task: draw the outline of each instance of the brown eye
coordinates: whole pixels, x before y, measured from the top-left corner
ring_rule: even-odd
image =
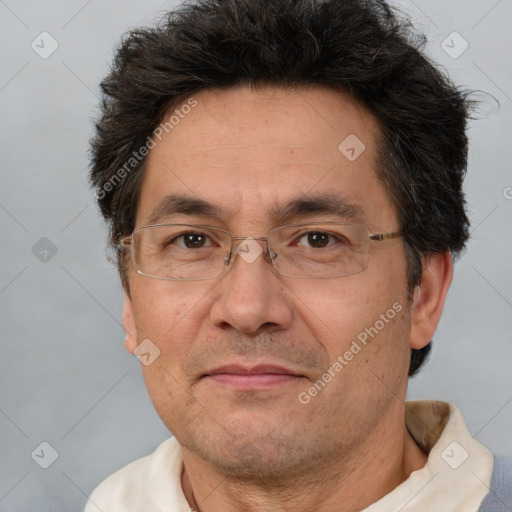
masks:
[[[326,247],[329,243],[329,235],[323,232],[312,232],[307,234],[307,240],[309,245],[315,248],[321,248]]]
[[[321,231],[310,231],[301,235],[298,240],[297,245],[311,248],[316,249],[322,249],[330,246],[335,243],[335,237],[327,232]]]
[[[206,238],[203,234],[199,233],[188,233],[184,235],[183,234],[184,243],[186,247],[191,248],[196,248],[201,247],[205,244]]]
[[[180,247],[190,249],[196,249],[204,247],[208,241],[208,237],[204,233],[196,232],[187,232],[173,238],[169,243],[178,245]]]

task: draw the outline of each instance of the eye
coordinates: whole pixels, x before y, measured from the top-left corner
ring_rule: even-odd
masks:
[[[180,247],[188,249],[198,249],[207,246],[212,246],[211,241],[208,236],[203,233],[199,232],[186,232],[174,237],[169,241],[167,245],[174,244],[178,245]]]
[[[334,242],[332,236],[325,232],[319,231],[312,231],[302,235],[298,241],[297,245],[306,245],[311,247],[320,249],[332,245]]]

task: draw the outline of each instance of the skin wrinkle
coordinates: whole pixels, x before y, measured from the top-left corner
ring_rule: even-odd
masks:
[[[307,373],[312,379],[316,376],[321,376],[329,365],[327,361],[320,359],[314,350],[306,351],[302,350],[299,343],[293,341],[285,342],[281,336],[278,340],[263,332],[252,338],[239,336],[233,337],[229,336],[218,340],[213,340],[211,344],[206,342],[205,347],[197,351],[193,349],[189,352],[187,366],[185,371],[193,380],[203,375],[205,368],[212,368],[219,359],[226,354],[240,354],[255,366],[259,364],[262,359],[275,361],[275,363],[294,370],[308,369]]]
[[[185,467],[183,486],[187,499],[201,512],[230,511],[338,511],[341,499],[347,512],[360,510],[402,483],[412,471],[423,466],[426,459],[404,427],[404,404],[411,343],[426,343],[437,317],[426,314],[418,321],[417,304],[408,307],[407,267],[401,239],[370,243],[370,265],[365,272],[337,279],[314,280],[288,279],[278,275],[262,257],[249,264],[238,256],[230,271],[219,279],[193,282],[153,280],[139,275],[129,266],[131,297],[126,300],[127,347],[131,352],[144,337],[150,338],[162,352],[155,364],[142,368],[148,391],[157,412],[181,444]],[[294,90],[280,96],[281,109],[252,94],[249,88],[221,92],[205,91],[196,95],[198,106],[150,153],[137,216],[137,226],[146,224],[153,210],[169,192],[193,196],[229,208],[228,230],[248,236],[264,236],[270,226],[266,213],[271,204],[281,204],[298,195],[334,192],[348,197],[364,211],[370,232],[384,232],[398,229],[398,222],[386,190],[373,170],[376,152],[372,120],[344,94],[317,87],[300,91],[309,102],[296,101]],[[267,390],[238,392],[201,376],[213,367],[234,360],[246,363],[274,362],[301,372],[305,377]],[[350,345],[363,329],[373,325],[396,301],[404,307],[308,405],[299,404],[296,396],[314,383]],[[336,134],[357,133],[367,148],[355,162],[348,162],[337,148],[341,138]],[[320,117],[309,119],[307,131],[294,133],[292,128],[311,111],[308,104],[323,110],[337,130],[333,133]],[[239,140],[242,133],[251,140],[243,149],[205,153],[193,150]],[[262,152],[257,139],[272,135],[278,143]],[[231,104],[229,115],[215,111],[215,100]],[[299,180],[296,173],[303,158],[317,162],[317,168],[302,167]],[[427,289],[422,295],[422,308],[436,295]],[[327,174],[318,169],[336,161],[337,171]],[[305,137],[308,148],[289,150]],[[163,167],[180,168],[180,179]],[[213,117],[202,107],[205,96]],[[237,124],[252,130],[232,130]]]
[[[223,144],[217,145],[219,146],[204,147],[200,149],[193,150],[193,152],[198,153],[207,153],[211,151],[217,152],[220,148],[233,149],[240,149],[252,147],[262,148],[273,147],[281,147],[281,145],[277,143],[273,142],[265,142],[263,143],[243,143]],[[296,148],[300,149],[313,148],[313,145],[299,144],[295,145],[288,146],[290,149],[290,153],[293,154],[293,149]]]

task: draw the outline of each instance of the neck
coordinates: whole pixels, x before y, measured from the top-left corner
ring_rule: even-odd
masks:
[[[241,510],[249,512],[259,512],[270,510],[277,512],[302,512],[306,510],[313,512],[332,512],[340,510],[339,504],[343,502],[343,511],[348,512],[359,511],[376,502],[406,480],[412,472],[420,469],[426,464],[427,456],[417,445],[403,423],[393,431],[393,435],[375,436],[349,454],[341,454],[332,461],[322,461],[317,465],[313,464],[301,477],[294,476],[293,480],[267,482],[265,486],[261,483],[241,482],[232,477],[217,472],[206,462],[183,447],[184,468],[182,476],[182,488],[191,508],[199,512],[233,512]]]

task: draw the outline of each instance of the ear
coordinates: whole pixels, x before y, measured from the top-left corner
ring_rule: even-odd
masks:
[[[414,292],[412,307],[412,317],[410,343],[411,348],[420,349],[427,345],[432,339],[437,328],[441,315],[444,304],[453,276],[453,264],[450,251],[438,254],[434,254],[427,259],[424,263],[423,275],[421,282]]]
[[[137,332],[135,320],[133,312],[133,305],[131,300],[129,296],[125,293],[124,307],[123,312],[123,324],[126,334],[125,342],[124,342],[126,350],[131,353],[133,353],[137,346]]]

